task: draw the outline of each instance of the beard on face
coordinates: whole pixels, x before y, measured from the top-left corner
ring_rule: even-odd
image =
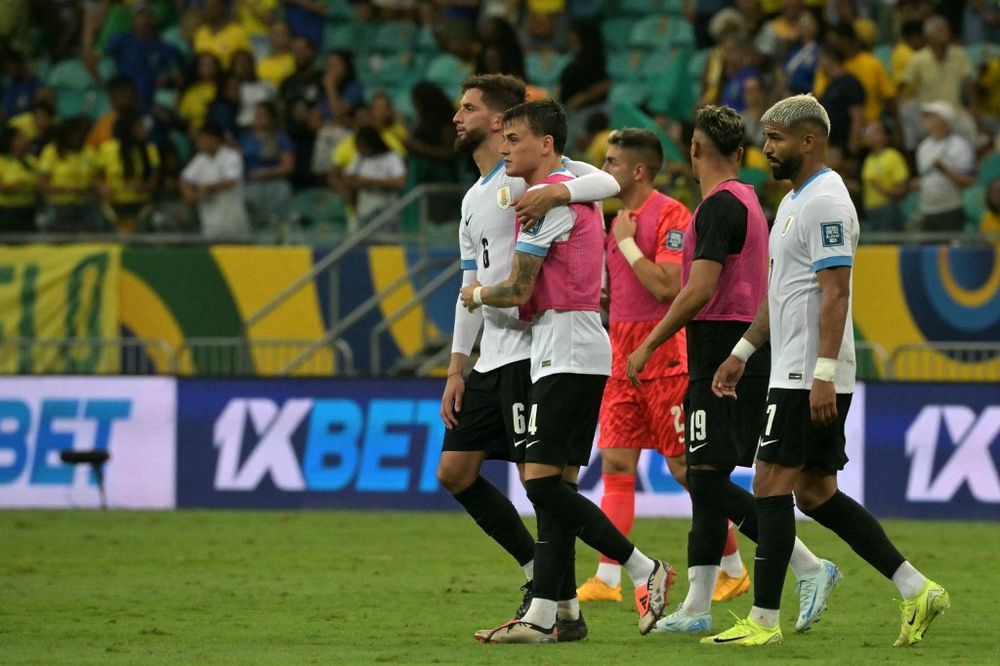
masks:
[[[478,147],[486,138],[486,132],[481,128],[476,128],[472,129],[466,129],[464,136],[460,135],[455,137],[454,146],[455,149],[462,152],[471,153],[475,151]]]
[[[772,175],[776,180],[790,180],[799,170],[803,161],[801,154],[796,156],[790,156],[783,161],[777,163],[771,162]]]

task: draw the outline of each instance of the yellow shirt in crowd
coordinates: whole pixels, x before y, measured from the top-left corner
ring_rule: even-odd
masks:
[[[333,152],[332,161],[334,166],[345,169],[354,161],[358,154],[354,133],[339,142]],[[405,158],[407,153],[403,140],[399,139],[398,128],[394,131],[395,125],[380,132],[381,138],[389,149]]]
[[[257,17],[257,14],[272,15],[278,4],[277,0],[236,0],[235,7],[236,18],[247,35],[252,36],[264,34],[268,32],[269,27]]]
[[[141,175],[142,168],[142,160],[137,148],[133,149],[131,157],[134,167],[132,179],[125,181],[124,166],[120,154],[120,140],[112,139],[101,144],[98,153],[98,158],[101,169],[104,173],[111,193],[111,200],[113,204],[127,204],[146,203],[152,200],[152,192],[140,190],[140,186],[145,182]],[[157,147],[149,142],[146,146],[151,169],[157,169],[160,164],[160,157]]]
[[[281,85],[295,70],[295,63],[294,58],[291,53],[281,53],[267,56],[261,59],[257,65],[257,76],[262,80],[272,84],[276,89],[280,89]]]
[[[865,91],[865,100],[863,108],[863,115],[865,122],[876,120],[881,116],[885,108],[885,103],[896,96],[896,87],[882,63],[871,52],[861,51],[851,58],[843,62],[844,69],[858,79]],[[814,93],[816,97],[821,97],[828,84],[827,78],[823,70],[817,70],[814,86]]]
[[[37,161],[34,156],[29,154],[25,156],[23,161],[8,155],[0,156],[0,207],[7,208],[30,207],[34,205],[37,191]],[[7,188],[15,188],[10,192]]]
[[[875,189],[869,183],[873,181],[886,190],[894,189],[909,179],[909,171],[905,159],[896,149],[890,147],[884,149],[878,154],[870,153],[864,161],[862,169],[863,197],[865,207],[869,209],[881,207],[891,203],[891,199]]]
[[[32,141],[37,137],[39,133],[35,123],[34,114],[30,111],[28,111],[14,116],[8,120],[8,125],[18,130],[28,141]]]
[[[178,113],[189,122],[192,128],[196,130],[201,128],[204,124],[209,107],[215,98],[217,89],[215,83],[205,82],[200,82],[194,84],[186,90],[181,98],[178,108]]]
[[[237,51],[243,50],[250,51],[251,49],[248,36],[243,27],[236,23],[230,23],[218,32],[213,32],[209,26],[203,25],[195,32],[194,47],[196,53],[210,53],[218,58],[223,68],[228,70],[233,56]]]
[[[95,151],[87,145],[81,152],[70,152],[62,156],[59,155],[55,145],[50,143],[42,151],[38,164],[39,172],[50,177],[52,186],[58,188],[73,188],[77,191],[53,193],[47,198],[52,205],[78,205],[88,202],[98,168],[98,162]]]

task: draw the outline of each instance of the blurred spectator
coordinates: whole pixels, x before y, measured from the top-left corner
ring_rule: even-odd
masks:
[[[5,43],[10,50],[26,52],[33,46],[32,32],[27,29],[30,25],[34,25],[33,20],[34,16],[28,0],[3,0],[3,11],[0,11],[0,43]]]
[[[744,125],[745,141],[749,144],[763,149],[764,141],[763,129],[761,118],[769,105],[762,78],[758,76],[748,76],[743,83],[743,97],[745,104],[744,110],[739,114],[743,121]]]
[[[9,118],[29,111],[36,92],[43,85],[34,73],[28,59],[20,52],[7,50],[6,55],[6,61],[4,65],[6,76],[2,83],[2,103],[4,116]]]
[[[358,155],[346,170],[345,185],[354,202],[355,218],[349,221],[348,231],[356,230],[358,223],[365,223],[398,199],[399,192],[405,185],[407,173],[405,163],[400,155],[389,148],[383,140],[378,130],[371,126],[359,128],[356,137]]]
[[[978,101],[973,80],[974,73],[964,48],[952,43],[951,29],[946,19],[940,16],[932,16],[925,21],[923,30],[928,44],[914,54],[902,76],[901,83],[905,91],[913,98],[903,111],[903,130],[907,148],[912,149],[921,135],[921,104],[937,101],[947,102],[953,109],[962,109],[963,94],[970,107],[975,108]],[[957,123],[955,129],[969,140],[974,136],[974,127],[970,127],[971,121],[963,113],[954,119]]]
[[[252,128],[241,135],[240,141],[245,167],[245,195],[250,222],[254,229],[272,228],[288,219],[291,210],[292,190],[289,180],[294,170],[294,156],[292,140],[278,126],[279,119],[277,107],[273,102],[261,102],[256,106]]]
[[[728,105],[738,112],[742,112],[745,108],[746,104],[743,93],[745,79],[752,77],[760,77],[762,73],[753,65],[753,54],[749,45],[741,38],[734,34],[729,34],[724,39],[720,46],[723,56],[722,68],[719,74],[719,79],[713,84],[717,97],[710,102]]]
[[[224,133],[221,127],[207,123],[198,131],[196,139],[197,153],[181,174],[180,186],[185,202],[197,207],[201,225],[201,234],[209,239],[241,239],[249,233],[249,224],[245,207],[243,183],[243,163],[239,152],[223,144]]]
[[[15,127],[0,127],[0,233],[27,233],[36,231],[37,163],[35,157],[28,152],[29,142]]]
[[[402,156],[406,157],[405,143],[407,138],[407,128],[400,119],[388,95],[382,91],[377,91],[371,95],[370,105],[373,124],[382,135],[389,134],[396,140],[391,142],[392,148]]]
[[[993,179],[987,186],[984,196],[985,200],[985,211],[979,225],[979,231],[984,234],[991,234],[994,241],[1000,241],[1000,177]]]
[[[715,16],[724,10],[731,8],[732,0],[694,0],[686,5],[688,19],[693,23],[697,49],[705,49],[713,46],[718,42],[719,36],[711,31],[710,26]]]
[[[935,3],[931,0],[896,0],[890,15],[893,35],[905,39],[904,32],[904,26],[908,23],[918,23],[922,26],[924,22],[935,13]],[[900,75],[901,71],[897,69],[896,76]]]
[[[312,181],[311,164],[314,145],[319,126],[317,116],[312,112],[318,109],[324,95],[323,74],[315,69],[316,50],[308,39],[301,37],[295,37],[292,42],[292,47],[296,68],[294,73],[286,79],[281,88],[280,95],[286,115],[286,130],[293,141],[295,153],[295,170],[292,183],[298,186],[309,186]]]
[[[42,27],[46,52],[53,63],[74,56],[79,46],[80,32],[83,18],[82,5],[78,0],[33,0],[30,5],[32,12],[31,25]]]
[[[850,23],[841,23],[828,32],[825,50],[836,51],[845,71],[854,76],[864,89],[865,96],[863,104],[863,122],[870,122],[879,118],[884,114],[892,115],[896,88],[883,64],[869,51],[864,49]],[[821,69],[817,73],[814,90],[817,97],[822,98],[830,80]]]
[[[165,86],[171,77],[180,70],[182,63],[181,54],[172,46],[161,40],[156,29],[154,15],[147,5],[140,3],[133,7],[132,31],[118,35],[109,40],[105,46],[104,52],[114,60],[117,74],[130,80],[134,86],[143,109],[147,111],[151,109],[156,89]]]
[[[992,135],[1000,135],[1000,57],[995,56],[984,62],[976,80],[979,96],[978,119],[982,126]]]
[[[560,74],[560,100],[566,109],[570,127],[570,137],[578,134],[583,128],[589,116],[597,112],[606,112],[606,103],[611,86],[611,82],[606,69],[606,54],[603,40],[598,23],[590,21],[576,21],[570,27],[568,35],[572,58]]]
[[[414,129],[405,146],[409,153],[413,180],[419,183],[443,183],[458,182],[458,166],[457,153],[454,146],[456,131],[452,120],[455,113],[455,106],[438,86],[428,81],[421,81],[414,86],[410,93],[412,105],[416,113]]]
[[[322,79],[323,88],[325,95],[321,105],[324,118],[331,118],[341,123],[346,124],[350,122],[351,110],[356,106],[364,103],[364,93],[356,78],[352,56],[350,52],[337,50],[327,54]]]
[[[905,159],[897,150],[889,145],[889,135],[883,121],[873,121],[866,126],[864,132],[864,142],[869,151],[864,160],[861,172],[863,190],[864,216],[862,222],[865,229],[878,232],[894,232],[902,230],[904,221],[897,202],[907,193],[910,177],[909,169]]]
[[[97,120],[92,127],[87,139],[87,144],[96,150],[102,143],[114,137],[114,130],[117,119],[123,112],[139,110],[139,101],[137,97],[135,88],[130,80],[123,76],[115,76],[108,82],[107,87],[111,109]]]
[[[859,80],[847,70],[841,55],[836,48],[824,48],[820,55],[820,71],[828,83],[819,99],[829,115],[831,124],[828,145],[840,148],[846,157],[857,155],[860,149],[864,119],[863,112],[866,94]]]
[[[257,60],[257,76],[262,80],[272,84],[276,89],[280,89],[282,84],[295,70],[295,60],[291,50],[291,44],[292,36],[287,24],[283,22],[276,22],[271,27],[269,34],[269,54]]]
[[[784,4],[780,14],[763,25],[757,34],[754,43],[757,50],[776,61],[780,62],[784,59],[790,48],[800,40],[801,17],[806,14],[803,0],[784,0]]]
[[[44,147],[52,140],[55,128],[55,119],[54,104],[40,99],[36,99],[33,103],[30,111],[18,115],[8,120],[8,125],[17,129],[24,137],[28,141],[30,154],[39,155]]]
[[[204,7],[203,11],[204,23],[196,30],[193,41],[194,49],[198,54],[207,53],[214,55],[220,63],[223,69],[228,69],[233,55],[240,50],[250,50],[251,46],[247,33],[241,25],[232,21],[226,0],[204,0]]]
[[[237,115],[236,122],[240,130],[248,128],[253,124],[257,106],[262,102],[275,100],[277,95],[277,89],[269,83],[258,79],[256,74],[253,56],[249,51],[238,51],[233,57],[230,75],[239,82],[239,110]]]
[[[228,144],[232,145],[239,133],[237,121],[240,109],[240,82],[232,73],[223,78],[222,83],[218,88],[216,96],[208,108],[205,122],[213,124],[222,128]]]
[[[480,29],[481,49],[475,63],[475,74],[510,74],[525,80],[525,62],[522,48],[516,32],[511,25],[501,18],[493,17],[485,19]]]
[[[786,87],[790,94],[800,94],[812,92],[817,68],[820,48],[818,40],[820,28],[818,21],[811,12],[803,12],[799,19],[799,43],[791,49],[784,63],[784,73],[787,79]]]
[[[319,0],[282,0],[285,20],[288,24],[293,36],[306,38],[319,50],[323,45],[323,27],[327,8],[325,3]]]
[[[965,5],[962,34],[963,40],[966,44],[985,43],[983,42],[994,43],[1000,42],[1000,4],[995,0],[966,0]]]
[[[901,38],[895,45],[891,53],[891,75],[895,84],[900,86],[904,74],[913,55],[926,45],[922,21],[909,21],[901,26]]]
[[[956,232],[964,228],[963,189],[974,183],[975,152],[967,140],[953,131],[954,110],[948,102],[936,101],[923,105],[923,120],[928,136],[921,141],[916,152],[918,204],[922,219],[921,229],[925,231]]]
[[[279,0],[233,0],[234,15],[237,21],[249,38],[253,53],[256,59],[260,59],[269,52],[269,27],[273,25],[276,18],[276,11],[279,7]]]
[[[216,98],[220,86],[222,73],[218,58],[208,53],[203,53],[196,56],[194,63],[194,75],[182,95],[178,107],[178,112],[193,130],[199,130],[204,123],[209,107]]]
[[[86,137],[89,130],[89,120],[82,117],[63,120],[55,130],[55,140],[44,148],[38,162],[39,177],[38,184],[48,206],[48,220],[47,229],[53,231],[96,231],[98,227],[97,215],[92,203],[96,181],[98,162],[95,152],[86,145]]]
[[[113,138],[102,143],[98,151],[98,157],[102,178],[102,192],[105,214],[118,232],[130,234],[135,232],[152,212],[153,196],[159,181],[160,156],[157,147],[148,141],[148,133],[144,117],[135,110],[128,110],[121,113],[115,122]]]

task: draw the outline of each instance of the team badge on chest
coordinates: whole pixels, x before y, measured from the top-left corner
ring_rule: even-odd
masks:
[[[497,205],[501,210],[505,210],[509,208],[511,204],[511,189],[509,185],[505,185],[497,190]]]

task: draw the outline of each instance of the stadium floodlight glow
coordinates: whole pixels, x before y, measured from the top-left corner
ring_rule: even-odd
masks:
[[[109,460],[110,455],[107,451],[101,450],[87,450],[79,451],[72,449],[65,449],[60,452],[60,458],[64,463],[72,465],[83,464],[90,464],[97,481],[100,499],[100,504],[102,509],[107,509],[106,494],[105,495],[103,466]]]

